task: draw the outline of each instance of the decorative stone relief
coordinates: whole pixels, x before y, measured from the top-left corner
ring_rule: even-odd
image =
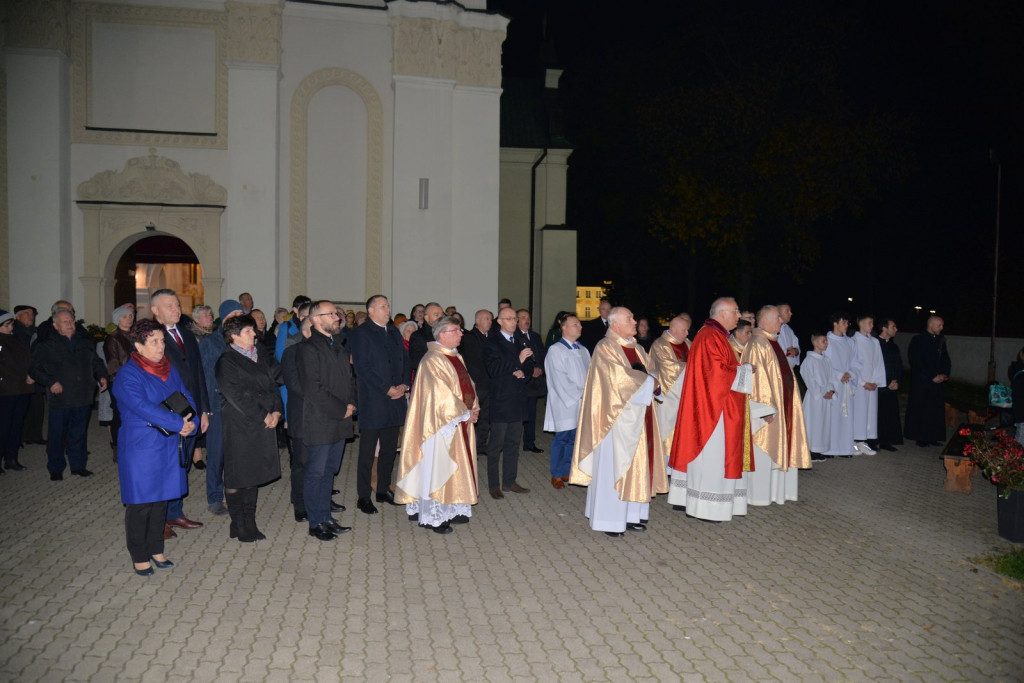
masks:
[[[454,80],[460,85],[490,87],[499,87],[501,82],[501,46],[505,38],[505,32],[461,25],[456,21],[398,16],[392,19],[393,39],[393,74]]]
[[[366,79],[354,72],[343,68],[324,68],[310,74],[297,87],[292,97],[291,107],[290,162],[290,295],[293,297],[306,292],[307,236],[308,110],[313,96],[323,88],[334,86],[348,87],[360,96],[366,108],[366,141],[367,147],[365,237],[365,251],[366,261],[365,280],[366,292],[381,291],[382,265],[383,196],[383,108],[378,93]]]
[[[225,3],[228,17],[228,60],[232,61],[279,64],[281,55],[282,12],[280,6],[273,4],[252,4],[229,1]]]
[[[74,143],[92,143],[216,149],[227,149],[228,98],[227,45],[227,13],[186,8],[171,8],[75,2],[72,9],[70,29],[71,73],[71,138]],[[105,22],[207,29],[215,32],[217,48],[214,97],[215,135],[196,135],[168,132],[145,132],[89,129],[89,119],[91,96],[90,81],[92,50],[91,43],[92,25],[94,21]]]
[[[71,4],[70,0],[6,0],[6,47],[13,47],[55,49],[67,55],[69,51],[69,20]]]
[[[215,183],[209,176],[197,173],[185,174],[176,161],[156,155],[156,149],[149,149],[149,155],[128,160],[122,171],[102,171],[78,186],[77,191],[79,201],[128,202],[164,204],[207,205],[221,206],[226,204],[227,193],[225,188]]]

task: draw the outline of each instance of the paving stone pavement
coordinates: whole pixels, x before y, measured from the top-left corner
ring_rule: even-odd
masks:
[[[42,446],[26,446],[21,459],[31,470],[0,476],[0,680],[7,681],[550,681],[812,681],[845,680],[951,681],[1020,680],[1024,677],[1024,591],[967,558],[1013,547],[996,534],[995,491],[976,477],[972,495],[944,493],[938,449],[901,448],[900,452],[815,464],[813,472],[800,473],[800,502],[750,510],[748,517],[721,524],[703,523],[671,510],[663,495],[653,502],[649,531],[614,539],[589,530],[583,514],[585,489],[554,490],[548,483],[548,453],[522,455],[519,481],[533,491],[494,502],[485,492],[470,523],[443,537],[406,522],[403,509],[386,506],[374,517],[354,512],[354,447],[349,447],[338,483],[349,509],[340,520],[355,529],[332,543],[316,542],[291,516],[286,478],[261,490],[258,520],[269,540],[245,545],[228,539],[229,519],[206,513],[202,472],[192,471],[185,513],[207,525],[166,543],[176,567],[145,579],[134,575],[124,543],[123,510],[104,432],[94,421],[90,429],[92,478],[49,482]]]

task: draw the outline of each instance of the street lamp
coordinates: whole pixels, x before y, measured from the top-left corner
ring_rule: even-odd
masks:
[[[996,363],[995,358],[995,346],[999,261],[1000,217],[1001,193],[1001,163],[992,148],[989,152],[990,160],[997,166],[995,231],[993,290],[992,327],[990,341],[990,358],[988,366],[988,383],[991,384],[995,382]]]

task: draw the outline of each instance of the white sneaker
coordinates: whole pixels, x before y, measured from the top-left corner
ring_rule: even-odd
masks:
[[[871,449],[866,442],[855,442],[855,448],[861,453],[868,455],[876,455],[877,451]]]

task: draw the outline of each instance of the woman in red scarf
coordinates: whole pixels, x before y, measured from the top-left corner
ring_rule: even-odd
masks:
[[[164,555],[163,529],[168,500],[180,498],[187,493],[186,471],[179,461],[179,436],[188,436],[195,428],[195,423],[169,411],[160,404],[177,391],[183,393],[194,407],[195,402],[185,387],[179,375],[164,354],[163,327],[153,319],[135,321],[127,335],[134,348],[130,360],[118,371],[113,387],[113,392],[121,413],[121,425],[118,435],[119,452],[118,467],[122,501],[126,505],[125,520],[127,547],[139,576],[153,575],[153,565],[164,570],[174,566]],[[172,433],[166,437],[157,427]]]

